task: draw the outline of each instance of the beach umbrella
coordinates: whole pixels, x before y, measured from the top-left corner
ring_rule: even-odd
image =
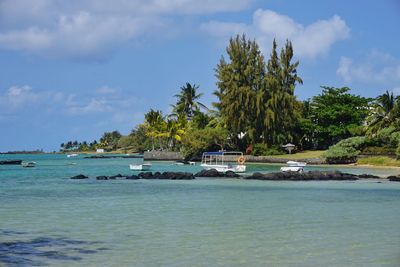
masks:
[[[293,144],[289,143],[285,145],[282,145],[283,148],[287,150],[290,155],[292,151],[294,149],[295,149],[296,146]]]

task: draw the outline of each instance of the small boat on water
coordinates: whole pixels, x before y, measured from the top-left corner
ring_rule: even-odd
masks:
[[[215,169],[219,172],[223,172],[232,171],[237,173],[246,171],[245,158],[242,152],[231,152],[221,151],[219,152],[204,152],[202,156],[202,160],[200,166],[207,170]]]
[[[27,167],[25,168],[30,167],[35,167],[36,166],[36,162],[32,161],[28,161],[30,162],[22,162],[22,167]]]
[[[300,162],[292,161],[288,161],[287,164],[289,166],[282,167],[279,169],[283,172],[297,172],[302,173],[304,171],[304,167],[308,164],[305,162]]]
[[[80,154],[72,153],[74,154],[68,154],[67,156],[68,158],[72,157],[76,157]]]
[[[197,164],[193,161],[177,160],[179,161],[175,161],[173,164],[178,166],[185,165],[193,165]]]
[[[152,164],[150,163],[142,163],[140,164],[131,164],[129,165],[130,169],[131,170],[138,171],[142,171],[149,170],[151,168]]]

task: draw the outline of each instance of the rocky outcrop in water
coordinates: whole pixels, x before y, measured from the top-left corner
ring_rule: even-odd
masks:
[[[2,160],[4,161],[0,161],[0,165],[20,165],[22,162],[22,160]]]
[[[400,176],[390,176],[386,178],[390,181],[399,182],[400,182]]]
[[[194,175],[192,173],[186,172],[165,172],[161,173],[159,172],[155,172],[154,174],[151,172],[142,172],[137,175],[142,179],[156,179],[175,180],[191,180],[195,179]]]
[[[82,179],[86,179],[89,177],[82,174],[80,174],[75,176],[74,176],[69,179],[80,179],[78,180]]]
[[[266,173],[264,174],[256,172],[249,176],[244,177],[244,179],[255,180],[278,180],[299,181],[308,181],[312,180],[319,181],[335,180],[339,181],[348,180],[357,180],[360,178],[356,175],[339,172],[329,172],[312,171],[308,172],[301,173],[295,172],[284,172]]]
[[[220,178],[225,178],[223,177],[230,178],[236,178],[241,177],[240,175],[232,171],[228,171],[224,173],[223,172],[219,172],[215,169],[211,169],[209,170],[203,170],[199,172],[194,175],[196,177],[200,177],[215,178],[219,177]]]

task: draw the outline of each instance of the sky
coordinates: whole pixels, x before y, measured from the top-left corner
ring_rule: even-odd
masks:
[[[321,86],[350,87],[352,93],[368,97],[374,97],[388,90],[400,95],[400,0],[328,0],[324,1],[312,0],[297,1],[283,0],[130,0],[103,1],[99,0],[0,0],[0,151],[28,150],[43,149],[47,151],[58,150],[61,143],[69,140],[90,141],[100,138],[103,132],[117,130],[127,135],[135,126],[143,121],[145,113],[152,108],[168,113],[175,102],[174,96],[186,82],[199,85],[199,92],[204,93],[201,102],[209,106],[218,99],[212,94],[216,89],[215,69],[221,57],[226,55],[225,50],[230,37],[244,33],[250,38],[256,40],[265,57],[269,58],[272,41],[275,37],[280,46],[288,39],[292,41],[296,60],[300,61],[298,73],[305,83],[296,87],[295,93],[299,99],[304,100],[321,93]]]

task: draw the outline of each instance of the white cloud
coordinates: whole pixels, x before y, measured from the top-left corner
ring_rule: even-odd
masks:
[[[121,0],[109,1],[87,0],[78,1],[46,0],[29,1],[21,0],[5,0],[0,2],[0,48],[14,50],[26,51],[42,55],[57,57],[89,58],[98,56],[118,45],[152,34],[156,35],[167,34],[176,31],[176,25],[171,25],[171,18],[176,15],[205,14],[240,10],[248,6],[251,0],[222,0],[218,1],[208,0],[201,1],[193,0],[135,0],[131,1]]]
[[[5,93],[0,95],[0,105],[1,109],[5,112],[10,112],[14,111],[23,107],[34,103],[38,101],[39,96],[37,93],[33,92],[31,87],[26,85],[22,86],[13,86],[8,89]]]
[[[341,57],[337,71],[337,75],[347,82],[360,82],[366,84],[372,84],[391,87],[400,85],[400,59],[396,59],[392,55],[375,50],[366,55],[361,58],[353,59],[346,57]]]
[[[253,22],[249,25],[237,23],[232,23],[213,21],[203,24],[201,28],[214,36],[224,38],[232,36],[232,34],[240,34],[244,33],[256,39],[259,44],[261,49],[265,52],[269,52],[274,37],[279,43],[283,43],[287,39],[292,41],[297,56],[312,58],[328,53],[332,45],[337,42],[348,38],[350,34],[350,30],[345,21],[336,15],[327,20],[319,20],[307,26],[298,23],[288,16],[280,14],[270,10],[257,9],[253,15]]]

